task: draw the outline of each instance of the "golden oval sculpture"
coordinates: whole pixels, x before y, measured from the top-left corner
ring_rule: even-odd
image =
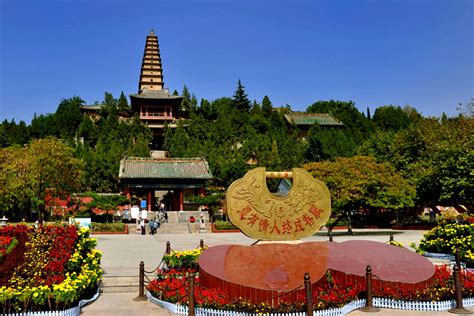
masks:
[[[271,193],[267,188],[266,181],[265,168],[256,168],[244,174],[244,177],[233,182],[227,191],[226,199],[228,216],[233,224],[249,237],[261,240],[293,240],[311,236],[319,230],[329,219],[331,211],[330,193],[325,183],[312,177],[306,170],[299,168],[293,168],[293,186],[286,196],[278,196]]]

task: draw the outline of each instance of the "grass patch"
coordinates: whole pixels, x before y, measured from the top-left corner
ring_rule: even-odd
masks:
[[[92,222],[92,232],[123,232],[125,229],[125,224],[123,223],[100,223]]]

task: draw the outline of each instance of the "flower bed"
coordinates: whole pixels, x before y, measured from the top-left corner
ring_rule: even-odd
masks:
[[[446,220],[441,222],[435,227],[426,233],[417,250],[420,253],[428,252],[437,253],[442,253],[454,255],[457,247],[460,251],[461,260],[469,267],[474,267],[474,242],[473,238],[474,232],[474,224],[467,221],[458,221],[460,222]]]
[[[3,262],[6,255],[10,254],[19,242],[16,238],[8,236],[0,236],[0,263]]]
[[[168,269],[175,269],[181,271],[184,269],[198,269],[198,260],[199,256],[207,247],[202,248],[198,248],[191,250],[177,251],[173,251],[169,254],[164,254],[163,261]]]
[[[3,258],[3,260],[0,264],[0,286],[6,285],[8,281],[11,277],[13,273],[16,266],[24,260],[25,245],[28,239],[28,236],[33,227],[25,225],[9,225],[4,227],[0,231],[0,236],[7,237],[13,237],[18,240],[18,244],[15,247],[13,251]]]
[[[390,245],[391,245],[402,248],[405,246],[400,242],[393,240],[391,240],[387,243]]]
[[[25,225],[15,225],[0,229],[0,236],[18,236],[19,244],[11,254],[15,254],[19,250],[22,256],[17,256],[18,260],[15,265],[7,265],[9,278],[0,279],[0,309],[8,313],[51,310],[62,310],[76,305],[81,298],[90,297],[96,290],[101,277],[100,262],[101,253],[94,249],[96,243],[95,239],[89,238],[89,229],[77,230],[75,226],[42,226],[37,229],[21,227]],[[3,261],[0,267],[5,269]],[[9,260],[10,255],[5,258]]]
[[[196,263],[201,250],[197,249],[193,251],[174,252],[173,261],[169,258],[164,260],[167,265],[164,269],[158,270],[156,279],[149,283],[148,290],[154,298],[171,303],[175,303],[186,306],[188,302],[189,274],[193,273],[197,275],[194,288],[196,305],[202,308],[210,308],[229,311],[253,313],[281,313],[300,312],[304,310],[305,296],[301,288],[286,294],[281,294],[271,299],[279,301],[274,307],[267,301],[254,304],[241,300],[231,300],[223,290],[215,288],[211,289],[203,287],[200,283],[198,271],[194,265]],[[433,285],[425,290],[401,289],[392,287],[390,283],[383,284],[374,290],[374,295],[378,297],[395,300],[430,301],[453,300],[454,296],[454,288],[451,270],[446,266],[437,266],[435,270],[435,275]],[[324,280],[319,281],[313,285],[313,302],[315,310],[323,310],[333,308],[339,308],[351,302],[364,297],[365,293],[365,282],[361,283],[342,284],[328,272]],[[474,297],[474,274],[463,270],[460,274],[463,291],[463,297]],[[183,258],[183,263],[178,262]]]

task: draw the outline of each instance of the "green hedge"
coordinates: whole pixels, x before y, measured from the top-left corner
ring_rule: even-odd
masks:
[[[348,224],[348,223],[346,218],[342,218],[344,219],[341,219],[338,223],[336,227],[343,226],[347,226]],[[336,218],[329,218],[330,219],[326,222],[325,226],[327,227],[330,227],[336,220]]]
[[[123,232],[125,229],[124,223],[100,223],[92,222],[92,232]]]
[[[217,221],[213,224],[215,224],[215,228],[218,230],[238,230],[238,228],[229,221]]]

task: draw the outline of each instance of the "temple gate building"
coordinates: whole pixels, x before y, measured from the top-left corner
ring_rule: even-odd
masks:
[[[210,169],[206,160],[201,158],[160,158],[162,159],[148,158],[129,157],[121,160],[120,164],[119,177],[120,182],[124,188],[125,193],[130,200],[133,197],[147,200],[147,211],[157,211],[158,198],[166,204],[166,208],[168,212],[187,211],[196,211],[198,206],[189,202],[188,198],[192,196],[204,194],[204,190],[205,182],[213,177]]]

